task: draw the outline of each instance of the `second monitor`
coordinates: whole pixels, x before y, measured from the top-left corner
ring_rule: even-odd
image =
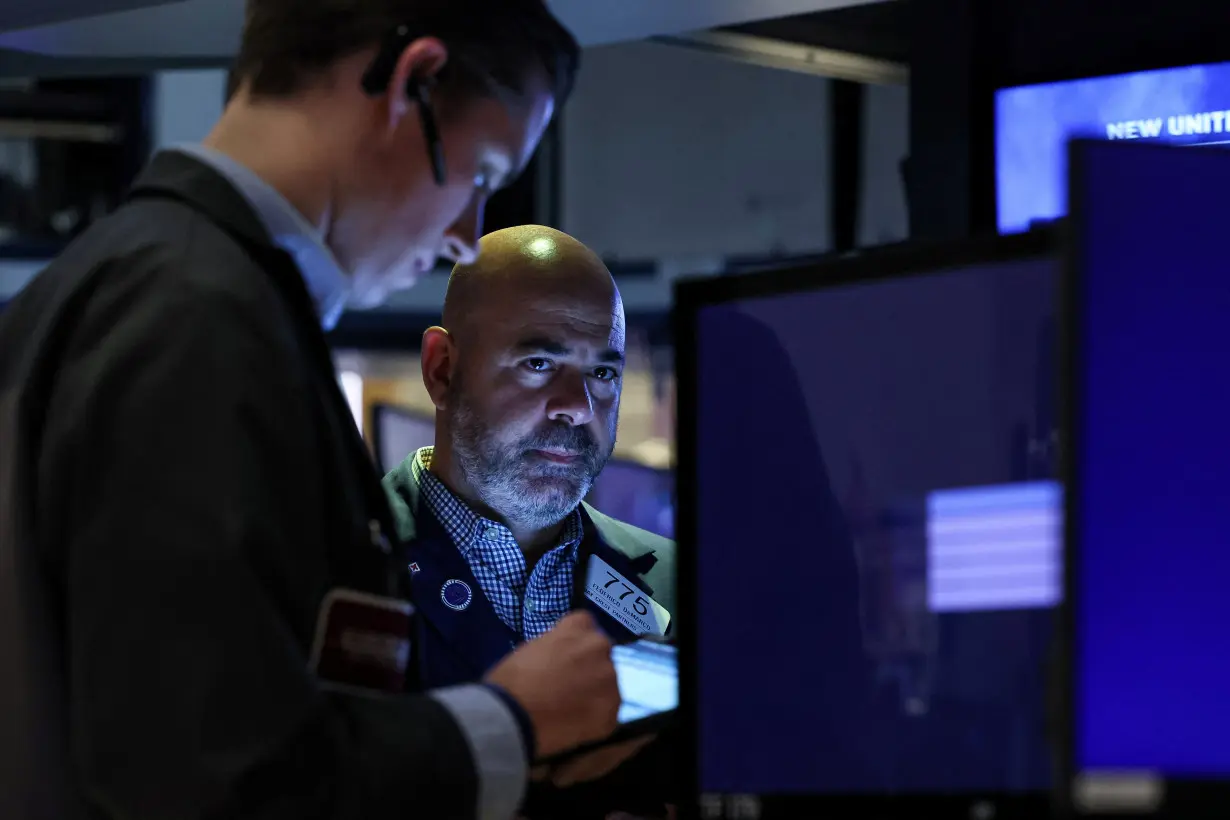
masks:
[[[1224,372],[1230,349],[1230,289],[1224,259],[1226,213],[1221,194],[1230,183],[1230,152],[1118,143],[1077,142],[1072,149],[1071,264],[1067,284],[1066,461],[1069,560],[1066,647],[1069,704],[1065,795],[1079,812],[1116,816],[1157,811],[1174,818],[1224,817],[1230,789],[1230,709],[1230,656],[1226,631],[1230,618],[1230,466],[1230,392]]]
[[[1000,817],[1045,806],[1051,768],[1046,731],[1046,676],[1053,608],[1060,594],[1059,491],[1053,480],[1052,367],[1056,264],[1046,237],[1024,236],[951,248],[883,251],[806,269],[684,282],[677,293],[679,396],[678,531],[681,563],[681,694],[698,736],[697,786],[707,816],[784,817],[831,807],[832,800],[950,805],[958,817],[983,804]]]

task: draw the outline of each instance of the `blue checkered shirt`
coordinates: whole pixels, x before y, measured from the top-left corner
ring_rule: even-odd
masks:
[[[541,557],[531,572],[519,545],[507,527],[478,515],[448,489],[430,470],[433,448],[426,447],[417,451],[412,464],[412,475],[427,506],[444,528],[469,566],[482,591],[502,621],[526,641],[548,632],[570,609],[575,563],[584,532],[579,510],[574,510],[565,520],[558,545]]]

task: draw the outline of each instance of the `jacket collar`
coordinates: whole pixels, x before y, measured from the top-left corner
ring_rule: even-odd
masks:
[[[325,331],[333,330],[344,311],[350,295],[350,279],[326,243],[321,229],[312,223],[279,191],[253,171],[227,155],[202,145],[182,145],[169,150],[195,159],[222,175],[247,201],[261,222],[272,243],[292,256],[311,294]]]
[[[177,151],[162,151],[155,155],[133,184],[130,195],[136,196],[148,194],[162,195],[187,202],[220,226],[255,245],[273,248],[272,239],[252,204],[225,176],[198,159]]]
[[[327,332],[335,327],[349,299],[349,280],[315,228],[278,192],[252,172],[228,157],[200,146],[186,146],[157,153],[130,191],[133,196],[154,194],[168,196],[185,201],[229,232],[258,247],[281,250],[290,256],[311,297],[320,324]]]
[[[385,476],[383,484],[396,520],[398,538],[405,543],[410,543],[417,538],[419,526],[416,519],[425,513],[421,489],[413,474],[413,460],[416,454],[412,454]],[[583,502],[581,506],[582,514],[588,521],[604,544],[620,553],[639,567],[644,565],[646,569],[638,569],[638,575],[646,572],[657,561],[649,560],[654,554],[653,548],[627,539],[621,524]]]
[[[417,602],[424,614],[481,669],[495,660],[493,653],[508,651],[495,639],[504,640],[505,632],[494,625],[501,624],[485,602],[474,601],[463,618],[445,611],[435,600],[440,579],[434,576],[442,569],[476,590],[476,583],[464,559],[428,509],[413,471],[414,453],[384,477],[383,485],[392,510],[398,536],[410,561]],[[587,568],[591,557],[598,557],[653,598],[655,591],[645,577],[659,563],[653,547],[630,535],[624,525],[582,502],[581,511],[585,533],[575,562],[573,597],[573,607],[588,609],[613,639],[622,643],[635,637],[585,596]]]

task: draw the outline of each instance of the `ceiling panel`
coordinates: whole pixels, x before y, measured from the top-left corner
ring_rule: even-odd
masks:
[[[38,14],[12,11],[0,12],[0,30],[15,27],[2,24],[8,16],[17,21],[63,20],[68,11],[102,7],[112,12],[49,25],[29,27],[0,34],[0,47],[66,57],[132,58],[137,57],[229,59],[237,44],[243,16],[244,0],[189,0],[126,11],[113,10],[138,5],[137,0],[107,0],[101,3],[78,0],[38,0]],[[549,0],[550,5],[584,45],[598,45],[861,5],[867,0],[619,0],[613,3],[596,0]]]
[[[0,3],[0,31],[6,31],[63,22],[95,15],[125,11],[168,3],[174,0],[24,0]]]

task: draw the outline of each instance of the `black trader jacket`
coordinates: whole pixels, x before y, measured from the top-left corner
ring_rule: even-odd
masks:
[[[182,153],[157,155],[124,206],[94,225],[31,283],[0,315],[0,816],[8,820],[82,820],[86,818],[363,818],[497,818],[513,814],[525,787],[524,751],[507,707],[498,706],[477,737],[457,710],[468,694],[339,694],[324,690],[308,666],[322,597],[335,586],[403,596],[402,562],[386,497],[336,380],[327,345],[305,285],[289,256],[275,248],[245,198],[216,171]],[[507,771],[480,767],[484,744],[506,755]],[[468,687],[469,702],[482,702],[483,687]]]

